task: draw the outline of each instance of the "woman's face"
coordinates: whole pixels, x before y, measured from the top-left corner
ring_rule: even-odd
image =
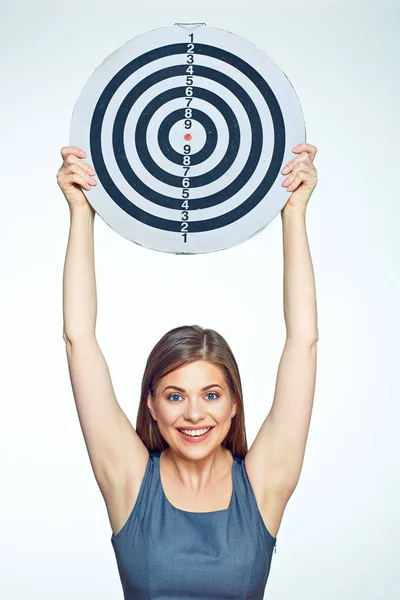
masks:
[[[206,361],[201,360],[184,365],[162,378],[157,386],[155,402],[148,395],[148,405],[153,417],[157,422],[161,434],[171,448],[175,449],[182,454],[188,453],[197,455],[219,446],[225,438],[231,426],[231,419],[236,411],[236,405],[230,394],[229,388],[219,367]],[[198,438],[181,434],[177,429],[204,429],[212,427],[209,433]]]

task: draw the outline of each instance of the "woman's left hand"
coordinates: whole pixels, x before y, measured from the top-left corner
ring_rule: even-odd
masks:
[[[317,148],[310,144],[306,143],[302,143],[292,149],[293,152],[300,155],[294,158],[282,169],[281,173],[288,176],[282,184],[289,191],[293,191],[287,203],[281,212],[282,214],[286,211],[299,210],[305,212],[307,205],[317,183],[317,170],[314,165],[313,162],[317,152]]]

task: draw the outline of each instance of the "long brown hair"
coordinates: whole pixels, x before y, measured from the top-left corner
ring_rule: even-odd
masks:
[[[236,403],[236,413],[231,421],[231,426],[227,435],[222,443],[223,447],[229,449],[236,456],[244,458],[247,452],[247,444],[241,381],[237,363],[229,346],[223,337],[214,330],[203,328],[197,325],[174,328],[165,334],[157,343],[152,350],[147,361],[142,381],[140,403],[136,423],[136,431],[139,436],[149,451],[161,451],[167,448],[168,444],[162,436],[157,425],[150,412],[147,403],[148,393],[154,400],[157,383],[166,375],[178,368],[189,363],[200,360],[204,360],[216,365],[221,369],[232,396]]]

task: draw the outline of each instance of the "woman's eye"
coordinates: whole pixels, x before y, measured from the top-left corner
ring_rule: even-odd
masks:
[[[213,392],[211,393],[209,393],[205,396],[207,396],[209,400],[213,400],[217,398],[218,396],[219,395]],[[213,398],[209,398],[209,396],[214,396]]]
[[[175,401],[179,401],[179,398],[182,397],[178,394],[173,394],[168,397],[171,400]]]

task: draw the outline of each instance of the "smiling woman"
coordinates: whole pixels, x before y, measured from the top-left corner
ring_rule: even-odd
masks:
[[[131,592],[124,597],[131,599],[146,597],[148,585],[156,597],[175,598],[190,585],[187,598],[199,597],[216,600],[225,598],[261,600],[267,580],[276,539],[267,524],[274,500],[271,495],[268,511],[264,511],[248,477],[244,461],[247,451],[241,379],[234,355],[225,339],[215,331],[195,325],[175,328],[164,335],[150,352],[143,377],[136,432],[149,452],[140,483],[130,495],[130,507],[112,539],[123,587]]]
[[[273,404],[249,450],[247,446],[241,381],[236,361],[228,344],[216,331],[195,325],[175,328],[162,337],[149,355],[142,382],[140,402],[135,430],[116,399],[108,367],[96,338],[97,297],[94,264],[94,212],[82,191],[90,189],[91,166],[81,161],[85,154],[79,148],[65,147],[61,150],[63,162],[56,177],[70,208],[70,230],[63,278],[64,338],[71,382],[80,423],[95,477],[105,501],[113,533],[111,539],[126,600],[188,598],[245,600],[262,600],[270,569],[273,551],[284,510],[300,476],[311,417],[316,375],[316,345],[318,338],[314,279],[305,226],[305,210],[316,182],[316,171],[312,163],[317,149],[309,144],[302,144],[296,149],[298,156],[287,165],[287,189],[295,189],[282,213],[284,261],[284,309],[287,337],[279,367]]]
[[[194,325],[175,328],[164,335],[153,349],[148,358],[142,382],[141,396],[136,425],[136,431],[149,451],[162,451],[171,446],[173,450],[183,436],[187,441],[188,436],[175,434],[180,429],[207,428],[211,427],[215,428],[213,446],[220,445],[242,459],[247,453],[241,380],[237,364],[231,349],[223,337],[215,331]],[[189,441],[203,441],[208,435],[195,440],[191,437]]]

